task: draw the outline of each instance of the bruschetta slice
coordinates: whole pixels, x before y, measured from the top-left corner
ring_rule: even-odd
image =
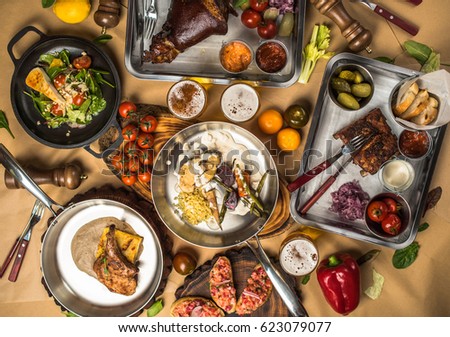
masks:
[[[184,297],[177,300],[171,305],[170,312],[171,317],[221,317],[225,316],[223,310],[218,307],[212,300],[205,298],[192,296],[194,297]]]
[[[236,308],[236,290],[234,286],[233,277],[232,267],[229,259],[225,256],[220,256],[215,263],[212,268],[210,272],[210,276],[209,280],[211,296],[215,303],[228,314],[235,312]]]
[[[268,300],[272,293],[273,285],[262,265],[258,263],[255,267],[247,281],[247,284],[245,288],[239,298],[236,307],[236,313],[239,315],[244,315],[251,314],[263,305]]]

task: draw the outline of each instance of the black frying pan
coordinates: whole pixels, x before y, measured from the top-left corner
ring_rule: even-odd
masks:
[[[33,26],[27,26],[18,32],[10,41],[7,47],[8,52],[15,66],[11,84],[11,98],[13,109],[17,119],[28,134],[39,142],[51,147],[65,149],[83,147],[95,156],[99,157],[102,155],[93,151],[89,146],[113,125],[120,130],[116,117],[121,98],[121,89],[119,75],[110,57],[92,42],[74,36],[48,36]],[[103,75],[107,81],[114,84],[115,88],[105,85],[101,86],[103,95],[107,102],[106,108],[93,118],[92,122],[83,128],[70,128],[67,124],[55,129],[48,128],[44,123],[44,119],[34,106],[31,98],[23,93],[31,89],[26,85],[25,80],[30,70],[36,67],[39,55],[59,51],[63,49],[69,50],[71,57],[79,56],[84,50],[92,59],[92,68],[107,71],[110,75]],[[34,32],[40,36],[40,40],[30,47],[20,58],[16,58],[13,52],[14,45],[30,32]],[[67,135],[70,129],[70,136]]]

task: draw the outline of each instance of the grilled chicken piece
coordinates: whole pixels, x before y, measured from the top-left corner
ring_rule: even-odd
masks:
[[[151,44],[148,51],[144,51],[143,62],[162,63],[170,63],[181,53],[188,48],[198,43],[212,35],[225,35],[228,30],[228,26],[227,22],[229,13],[237,16],[229,0],[172,0],[171,8],[167,20],[162,27],[162,31],[153,36]]]
[[[94,262],[93,268],[99,281],[105,285],[111,292],[113,292],[129,296],[135,293],[137,285],[136,275],[138,274],[139,270],[136,266],[128,261],[121,252],[117,244],[115,237],[115,225],[111,225],[106,236],[105,252]]]

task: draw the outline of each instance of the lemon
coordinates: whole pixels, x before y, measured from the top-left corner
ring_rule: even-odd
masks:
[[[88,16],[90,12],[91,6],[90,0],[56,0],[53,6],[53,11],[58,18],[62,21],[66,23],[73,24],[79,23],[85,20]]]

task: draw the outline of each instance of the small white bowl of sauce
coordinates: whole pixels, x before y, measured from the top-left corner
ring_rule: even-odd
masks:
[[[392,192],[396,193],[400,193],[408,189],[412,184],[414,180],[415,176],[415,172],[413,167],[408,161],[401,159],[392,159],[384,164],[381,168],[379,172],[379,177],[382,184],[384,188]]]

